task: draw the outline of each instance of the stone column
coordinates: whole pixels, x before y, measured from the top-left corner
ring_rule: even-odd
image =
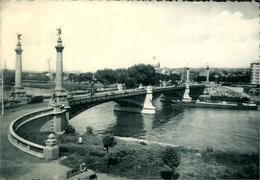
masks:
[[[154,110],[157,109],[153,106],[152,102],[153,96],[153,88],[152,86],[148,86],[147,88],[147,92],[143,106],[142,111],[142,113],[147,114],[155,114],[156,111]]]
[[[20,40],[18,40],[17,46],[15,50],[16,54],[15,72],[15,88],[18,89],[22,89],[22,77],[21,79],[22,75],[22,55],[23,49],[22,51]]]
[[[64,48],[63,44],[62,46],[62,41],[60,37],[59,36],[57,43],[57,45],[55,47],[57,52],[56,67],[56,84],[55,91],[63,91],[63,86],[62,88],[63,82],[63,57],[62,52]]]
[[[190,83],[190,71],[188,67],[186,69],[186,81],[184,82],[189,83]]]
[[[62,44],[62,41],[60,36],[61,34],[61,30],[59,27],[58,32],[58,37],[57,44],[55,47],[57,52],[56,67],[56,85],[54,89],[54,91],[52,95],[52,100],[50,101],[50,105],[53,109],[55,116],[54,114],[53,121],[53,131],[57,134],[61,134],[65,131],[64,130],[68,124],[69,116],[69,110],[70,108],[68,100],[68,95],[64,88],[63,87],[63,54],[62,54],[64,47]]]
[[[15,50],[16,54],[15,71],[15,85],[11,94],[10,100],[16,100],[20,103],[18,104],[23,104],[27,103],[26,93],[22,85],[22,53],[23,51],[21,47],[21,41],[20,43],[21,38],[21,34],[19,34],[17,35],[18,39],[18,42]]]
[[[209,66],[207,64],[206,71],[206,83],[209,83]]]
[[[183,97],[183,101],[187,101],[186,102],[193,100],[192,99],[189,95],[190,91],[190,71],[188,67],[186,69],[186,78],[185,87],[185,91]]]
[[[64,47],[62,44],[62,41],[60,36],[61,34],[61,29],[58,29],[58,37],[57,44],[55,47],[57,52],[56,67],[56,85],[53,94],[52,93],[53,98],[51,102],[51,104],[65,105],[66,108],[69,108],[68,104],[67,95],[67,94],[64,88],[63,87],[63,54],[62,54]]]

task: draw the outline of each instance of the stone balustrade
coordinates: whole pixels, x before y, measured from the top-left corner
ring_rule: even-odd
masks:
[[[10,143],[19,149],[25,152],[30,154],[41,158],[52,159],[49,156],[50,147],[45,146],[34,143],[27,140],[23,138],[16,133],[19,128],[29,122],[32,121],[33,121],[44,117],[53,116],[58,113],[54,111],[53,112],[53,108],[48,108],[40,110],[39,110],[22,116],[14,120],[9,126],[9,130],[8,139]]]

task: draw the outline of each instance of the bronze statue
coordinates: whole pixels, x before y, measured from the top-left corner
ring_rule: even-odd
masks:
[[[60,35],[62,34],[61,28],[57,28],[58,33],[57,34],[59,37],[60,39]]]
[[[17,33],[18,42],[19,40],[20,42],[22,34]]]

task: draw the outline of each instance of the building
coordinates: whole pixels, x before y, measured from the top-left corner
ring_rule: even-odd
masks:
[[[260,83],[260,63],[258,62],[254,62],[250,64],[251,78],[250,83],[253,85],[259,85]]]

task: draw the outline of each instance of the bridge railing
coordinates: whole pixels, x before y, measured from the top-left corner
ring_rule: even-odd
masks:
[[[41,117],[43,117],[47,115],[46,113],[50,112],[54,109],[52,108],[46,108],[48,109],[39,110],[22,116],[14,120],[9,126],[9,131],[8,138],[11,144],[12,144],[19,149],[28,153],[36,156],[42,158],[44,158],[44,152],[45,146],[40,145],[29,141],[19,136],[16,132],[18,129],[20,127],[26,123],[37,119]]]
[[[125,90],[121,92],[119,91],[112,91],[104,93],[98,93],[92,96],[87,95],[87,96],[80,95],[78,96],[73,96],[71,100],[70,99],[70,103],[74,104],[78,104],[90,102],[103,101],[120,98],[125,97],[127,97],[137,95],[146,94],[146,90],[142,90],[136,89],[134,90]],[[110,93],[112,94],[107,94]]]

